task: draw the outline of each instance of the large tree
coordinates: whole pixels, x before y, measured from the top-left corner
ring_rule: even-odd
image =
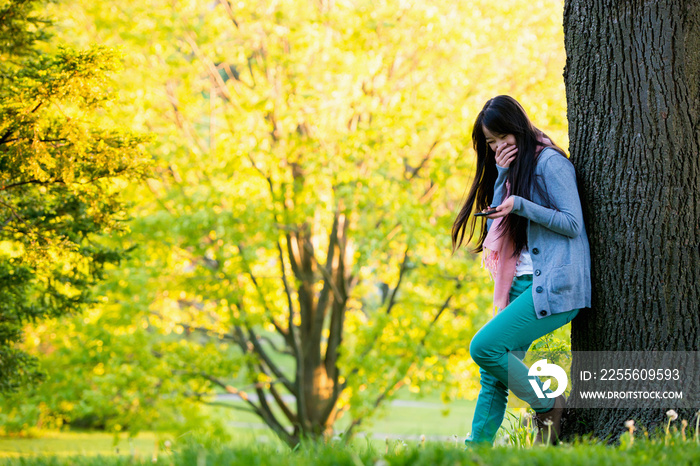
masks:
[[[565,76],[567,97],[571,156],[579,174],[593,261],[593,307],[575,320],[572,331],[572,351],[697,351],[700,346],[700,141],[700,3],[691,0],[641,1],[568,0],[565,6],[564,21],[567,62]],[[600,437],[619,434],[625,419],[638,419],[650,428],[665,419],[662,409],[630,410],[621,408],[577,410],[571,413],[570,433],[593,432]],[[693,412],[680,413],[690,420]]]
[[[0,6],[0,393],[13,391],[40,376],[35,359],[19,346],[26,323],[81,311],[91,300],[91,287],[100,280],[105,264],[118,261],[124,252],[107,246],[98,238],[103,233],[123,230],[126,208],[117,193],[125,181],[142,173],[146,164],[140,146],[144,139],[104,119],[100,112],[110,99],[107,76],[120,65],[115,51],[99,47],[78,51],[63,47],[53,53],[40,52],[46,45],[49,23],[38,11],[45,1],[12,1]]]

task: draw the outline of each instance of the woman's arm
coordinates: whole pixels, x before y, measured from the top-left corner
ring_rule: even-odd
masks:
[[[498,174],[496,181],[494,185],[494,192],[491,207],[495,207],[501,204],[505,198],[506,188],[506,181],[509,169],[509,167],[502,167],[496,164],[496,167]]]
[[[506,192],[506,181],[509,167],[503,167],[497,164],[496,165],[498,175],[496,181],[494,185],[494,193],[492,202],[490,206],[491,208],[495,208],[503,202]],[[489,230],[493,222],[493,218],[487,218],[487,231]]]
[[[495,159],[498,176],[494,184],[494,190],[492,202],[490,206],[492,208],[499,206],[503,201],[506,195],[506,185],[507,177],[510,165],[517,155],[517,146],[506,144],[502,144],[495,150]],[[488,231],[493,222],[493,218],[487,218],[486,226]]]
[[[576,237],[581,233],[583,226],[583,214],[580,200],[577,189],[575,170],[572,163],[563,156],[556,155],[549,158],[543,165],[540,179],[535,182],[543,182],[545,190],[549,197],[550,201],[556,209],[543,206],[518,196],[513,196],[513,205],[512,212],[538,223],[555,232],[572,238]]]
[[[503,217],[511,212],[529,219],[557,233],[573,238],[581,233],[583,226],[583,214],[577,188],[574,167],[565,157],[557,155],[549,158],[538,171],[539,178],[536,182],[543,182],[550,201],[556,208],[551,208],[540,205],[519,196],[510,196],[498,206],[499,212],[488,217],[493,218]]]

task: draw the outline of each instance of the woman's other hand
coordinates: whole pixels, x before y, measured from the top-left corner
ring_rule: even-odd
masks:
[[[513,209],[514,205],[514,200],[513,196],[509,196],[504,202],[495,208],[499,211],[487,216],[487,218],[496,219],[494,218],[504,217],[510,213]]]
[[[495,160],[497,165],[504,168],[508,168],[509,166],[515,158],[517,151],[518,151],[517,146],[505,143],[503,143],[496,148],[495,155]]]

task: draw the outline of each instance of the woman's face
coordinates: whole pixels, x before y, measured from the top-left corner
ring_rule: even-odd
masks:
[[[516,146],[516,141],[514,134],[497,134],[492,133],[484,126],[482,126],[483,132],[484,133],[486,142],[494,152],[502,145],[509,145]]]

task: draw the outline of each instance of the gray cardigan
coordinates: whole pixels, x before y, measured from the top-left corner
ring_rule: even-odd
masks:
[[[535,180],[550,197],[550,205],[533,188],[532,201],[514,195],[514,206],[512,212],[528,219],[527,233],[529,250],[532,260],[534,273],[532,291],[537,319],[551,315],[591,306],[591,264],[589,244],[584,224],[581,204],[578,194],[574,167],[570,161],[552,148],[544,148],[536,159]],[[505,185],[508,169],[497,165],[498,173],[492,206],[498,206],[504,199]],[[487,229],[493,221],[488,220]]]

